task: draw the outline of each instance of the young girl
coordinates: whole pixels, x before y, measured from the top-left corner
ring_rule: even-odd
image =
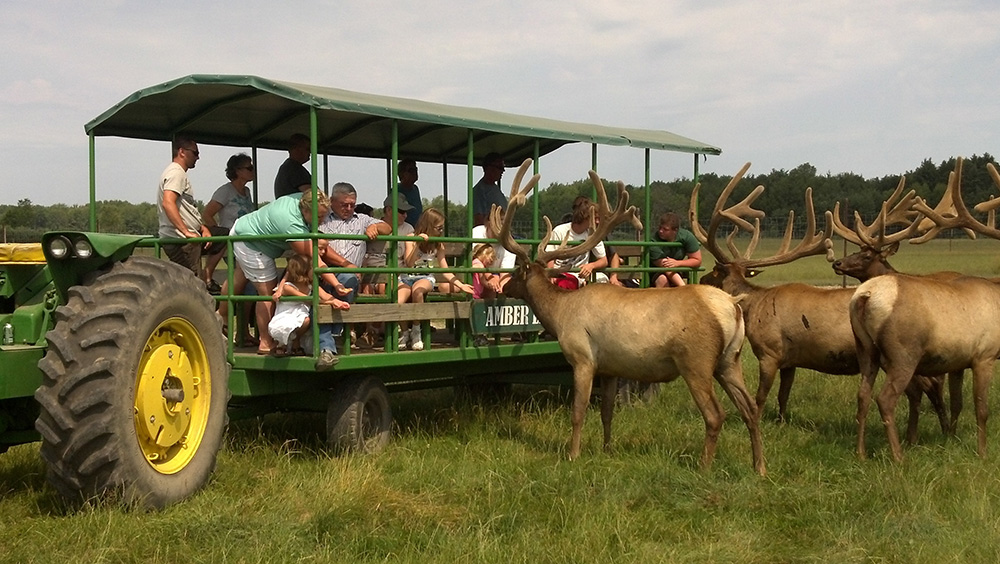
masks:
[[[480,244],[475,249],[473,253],[472,268],[478,268],[485,269],[491,266],[495,262],[496,256],[495,252],[491,244]],[[485,272],[477,272],[473,274],[473,295],[474,299],[492,298],[496,296],[496,292],[485,283],[485,278],[490,274]]]
[[[424,240],[418,243],[406,241],[405,265],[414,269],[411,273],[399,275],[398,303],[423,303],[427,293],[433,290],[436,281],[435,274],[420,270],[430,268],[448,268],[445,249],[443,243],[429,241],[429,237],[440,237],[444,231],[445,217],[441,212],[433,208],[423,210],[413,233]],[[413,350],[419,351],[424,349],[419,323],[400,322],[400,334],[398,345],[400,350],[405,350],[409,346]],[[461,281],[452,273],[440,274],[452,287],[467,293],[473,293],[473,287]]]
[[[268,325],[268,332],[275,339],[277,346],[271,351],[274,356],[286,356],[290,354],[305,354],[301,345],[300,338],[309,327],[310,321],[309,316],[310,302],[281,300],[282,295],[301,296],[310,296],[312,276],[311,257],[296,254],[287,259],[285,274],[272,293],[272,298],[277,304],[274,315]],[[321,286],[318,290],[321,304],[329,305],[336,309],[349,309],[350,304],[328,294]],[[337,282],[334,286],[335,292],[342,296],[351,293],[350,289]],[[328,245],[328,241],[324,239],[317,243],[321,254]],[[323,261],[319,260],[319,267],[325,267]]]
[[[268,331],[277,344],[271,353],[276,356],[286,356],[290,354],[299,354],[301,350],[299,338],[309,326],[310,320],[309,313],[311,304],[303,301],[279,300],[283,296],[310,296],[312,290],[311,285],[312,277],[309,257],[297,254],[287,259],[286,273],[274,291],[273,299],[278,302],[274,314],[268,326]]]

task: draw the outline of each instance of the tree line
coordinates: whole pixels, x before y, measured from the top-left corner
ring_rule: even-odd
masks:
[[[791,170],[775,170],[765,173],[747,175],[733,194],[731,204],[739,201],[756,186],[763,185],[766,191],[753,205],[766,213],[765,236],[780,236],[789,210],[796,210],[796,225],[801,229],[805,226],[804,192],[807,187],[813,187],[813,198],[818,214],[832,209],[838,200],[841,204],[843,219],[849,224],[856,209],[868,222],[877,214],[883,200],[895,190],[901,176],[906,176],[906,190],[913,189],[933,206],[940,200],[946,188],[949,174],[954,168],[955,157],[936,163],[927,158],[915,168],[902,174],[868,179],[854,173],[820,174],[807,162]],[[37,205],[24,198],[15,205],[0,205],[0,222],[4,242],[38,242],[44,232],[54,230],[89,230],[89,210],[87,205]],[[118,200],[98,201],[98,232],[150,235],[157,233],[157,209],[154,203],[134,203]],[[568,183],[553,183],[537,192],[539,214],[548,216],[555,225],[570,210],[574,199],[579,196],[593,196],[594,188],[590,178]],[[669,181],[653,181],[650,186],[653,223],[662,212],[673,211],[686,218],[693,180],[684,177]],[[997,195],[997,188],[987,172],[986,164],[996,161],[989,153],[964,159],[962,191],[968,207]],[[707,173],[700,176],[701,189],[700,222],[706,223],[717,198],[732,176]],[[447,222],[450,236],[465,236],[467,207],[463,204],[449,204]],[[626,185],[631,203],[641,208],[645,201],[645,186]],[[530,215],[525,212],[518,220],[518,232],[530,233]],[[437,196],[424,204],[444,210],[443,197]],[[614,186],[613,181],[605,179],[605,187]],[[535,206],[533,201],[525,206],[529,210]]]

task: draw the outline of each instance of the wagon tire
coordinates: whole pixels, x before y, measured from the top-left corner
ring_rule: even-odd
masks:
[[[76,502],[99,498],[155,510],[187,498],[207,483],[214,469],[228,422],[227,414],[229,365],[226,360],[226,344],[214,302],[201,281],[179,265],[148,257],[131,257],[79,286],[68,289],[66,304],[56,309],[56,325],[47,334],[48,352],[38,365],[45,376],[35,395],[41,409],[35,425],[42,438],[41,452],[49,482],[62,495]]]
[[[372,454],[379,452],[389,443],[392,423],[392,416],[387,389],[378,378],[369,376],[347,378],[332,390],[327,412],[327,446],[336,453],[357,452]]]

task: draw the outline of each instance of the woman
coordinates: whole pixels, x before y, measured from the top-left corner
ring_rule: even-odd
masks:
[[[243,152],[230,157],[227,163],[225,173],[229,181],[218,188],[202,213],[202,222],[214,236],[227,235],[238,218],[255,210],[255,206],[252,200],[247,184],[255,178],[254,167],[251,157]],[[207,250],[207,258],[204,274],[210,293],[217,294],[222,290],[213,277],[216,268],[227,246],[223,243],[212,243]]]
[[[272,296],[280,275],[274,260],[288,250],[308,257],[312,256],[312,241],[308,239],[294,239],[277,238],[267,240],[237,241],[233,243],[234,256],[245,279],[254,285],[259,296]],[[299,235],[309,232],[312,213],[312,192],[296,194],[281,197],[270,204],[238,219],[231,230],[230,235]],[[274,301],[267,300],[256,302],[256,315],[257,327],[261,328],[258,354],[268,355],[276,343],[266,330],[274,313]],[[330,213],[330,201],[324,193],[318,193],[317,200],[319,217],[323,218]],[[333,297],[323,302],[339,309],[349,309],[349,304]],[[325,273],[323,277],[336,279],[332,273]],[[318,266],[325,269],[325,264],[320,258]]]

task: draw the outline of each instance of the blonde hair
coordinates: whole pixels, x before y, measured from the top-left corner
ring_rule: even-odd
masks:
[[[425,233],[429,233],[432,226],[439,223],[443,226],[445,222],[445,215],[435,208],[427,208],[421,213],[414,230],[414,235]],[[417,243],[418,247],[422,253],[428,253],[436,248],[441,243],[437,242],[421,241]],[[436,233],[432,236],[440,236],[441,234]]]
[[[304,192],[299,203],[299,208],[304,218],[310,218],[312,213],[312,191]],[[325,208],[329,212],[331,205],[329,198],[324,192],[317,192],[317,197],[316,201],[319,208]],[[324,219],[321,213],[319,219],[321,223]]]
[[[305,292],[307,287],[312,283],[312,275],[311,258],[304,255],[295,254],[287,259],[286,272],[286,277],[287,281],[295,285],[300,291]]]
[[[476,246],[473,253],[473,258],[479,260],[485,265],[491,264],[496,258],[496,254],[491,244],[484,243]]]

